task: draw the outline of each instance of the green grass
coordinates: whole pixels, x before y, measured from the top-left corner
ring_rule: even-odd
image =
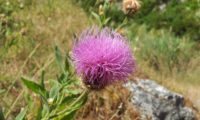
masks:
[[[48,74],[46,74],[46,78],[56,77],[56,74],[59,72],[55,64],[54,57],[54,48],[56,44],[61,47],[63,52],[69,51],[71,49],[73,36],[75,33],[77,34],[81,32],[88,24],[88,20],[85,14],[82,9],[77,6],[72,5],[71,1],[64,1],[60,0],[54,1],[49,0],[45,1],[38,1],[28,0],[19,2],[15,0],[11,2],[1,1],[1,5],[7,8],[0,11],[5,17],[6,24],[2,30],[6,31],[0,35],[4,36],[0,38],[0,41],[3,41],[1,45],[0,52],[0,89],[4,92],[0,93],[1,99],[0,105],[3,109],[3,111],[8,119],[13,119],[13,118],[25,104],[23,97],[28,95],[26,90],[24,95],[19,93],[24,92],[24,88],[21,83],[20,78],[22,76],[28,76],[37,79],[40,75],[42,70],[45,69]]]
[[[177,80],[182,79],[181,81],[184,82],[194,84],[200,83],[200,81],[197,76],[199,72],[200,68],[199,62],[200,58],[199,59],[200,52],[199,52],[197,47],[198,43],[190,41],[190,39],[185,37],[181,38],[176,37],[171,34],[170,35],[170,31],[162,30],[153,30],[147,31],[145,25],[141,26],[133,25],[132,26],[128,28],[128,35],[132,42],[135,55],[137,60],[139,64],[142,63],[141,65],[144,63],[148,65],[146,67],[150,68],[158,73],[158,74],[163,75],[167,77],[172,76],[176,76]]]

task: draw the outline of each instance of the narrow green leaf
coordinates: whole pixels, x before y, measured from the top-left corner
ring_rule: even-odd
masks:
[[[4,89],[0,89],[0,94],[4,93],[6,90]]]
[[[65,70],[68,71],[69,71],[70,68],[69,57],[70,56],[66,55],[65,62]]]
[[[49,117],[50,120],[72,120],[77,110],[78,109],[70,109],[66,110],[64,114],[58,115],[57,114]]]
[[[73,119],[75,115],[77,110],[78,110],[86,103],[87,99],[87,94],[83,96],[82,95],[81,99],[78,99],[80,100],[75,103],[77,104],[73,104],[75,105],[70,107],[72,108],[69,108],[69,110],[65,112],[61,119],[62,120],[73,120]]]
[[[44,90],[45,88],[44,79],[45,71],[42,71],[41,78],[41,85]]]
[[[68,112],[60,119],[63,120],[73,120],[77,111],[78,110],[72,110]]]
[[[49,97],[54,99],[58,94],[58,93],[60,89],[59,85],[57,84],[59,83],[54,82],[54,83],[51,89],[50,88]]]
[[[38,84],[23,77],[21,78],[24,84],[25,85],[27,85],[25,86],[34,92],[41,95],[45,97],[47,92],[45,90],[42,86]]]
[[[56,61],[62,71],[66,78],[68,75],[68,73],[65,68],[66,67],[63,63],[63,59],[62,54],[59,48],[58,47],[58,46],[55,47],[55,51]],[[66,61],[65,60],[65,62],[66,62]]]
[[[41,120],[42,116],[43,105],[41,104],[42,100],[41,101],[42,97],[40,100],[40,106],[37,111],[37,113],[36,120]]]
[[[68,80],[68,74],[66,73],[62,73],[58,78],[58,82],[62,84],[66,83]]]
[[[93,12],[90,13],[93,15],[93,16],[99,23],[101,26],[101,18],[97,13]]]
[[[74,112],[75,112],[79,109],[85,104],[87,100],[88,94],[89,91],[84,91],[82,94],[71,103],[70,104],[68,107],[63,110],[54,115],[49,118],[52,118],[59,117],[59,120],[62,119],[62,120],[66,119],[68,120],[73,119],[73,118],[75,114]],[[68,117],[69,115],[69,119]]]
[[[42,115],[42,117],[47,116],[45,115],[49,114],[50,110],[49,111],[49,106],[45,105],[46,104],[43,104]]]
[[[108,18],[104,20],[104,25],[108,25],[107,24],[111,19],[112,18]]]
[[[60,108],[58,109],[62,109],[67,108],[65,107],[69,105],[78,98],[79,94],[75,95],[70,95],[64,98],[58,107]]]
[[[86,103],[87,99],[87,97],[89,96],[85,95],[77,102],[76,101],[76,105],[75,103],[73,107],[72,105],[72,108],[77,109],[79,109]]]
[[[65,89],[65,91],[67,94],[74,95],[80,94],[81,92],[79,89],[75,90],[77,89],[71,90]]]
[[[0,109],[0,120],[5,120],[5,119],[1,106]]]
[[[58,64],[62,71],[64,70],[62,60],[62,58],[63,60],[62,55],[60,50],[57,45],[55,48],[55,55],[57,64]]]
[[[16,120],[23,120],[26,114],[27,110],[27,108],[24,109],[20,111],[20,112],[15,119]]]

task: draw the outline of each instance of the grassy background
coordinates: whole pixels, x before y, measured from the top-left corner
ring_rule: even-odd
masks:
[[[54,60],[54,50],[55,44],[62,48],[63,52],[65,51],[69,51],[72,45],[72,41],[74,33],[79,34],[88,24],[88,20],[85,14],[82,9],[77,6],[72,5],[71,1],[50,1],[52,0],[44,1],[35,1],[31,0],[17,1],[18,0],[10,1],[1,1],[1,14],[3,17],[1,22],[6,21],[2,25],[1,31],[6,31],[1,33],[1,37],[0,60],[0,88],[1,92],[0,96],[0,105],[3,109],[4,113],[11,119],[18,113],[21,107],[25,105],[26,101],[22,100],[29,93],[23,94],[19,94],[25,89],[22,85],[20,79],[21,76],[27,76],[36,79],[41,75],[41,71],[45,69],[47,78],[56,77],[56,74],[59,72]],[[7,14],[8,10],[11,13]]]
[[[65,1],[61,0],[49,0],[45,1],[35,0],[14,0],[10,1],[0,0],[0,100],[0,104],[7,118],[12,120],[14,117],[27,102],[31,98],[28,92],[22,85],[20,79],[21,76],[27,76],[36,79],[40,76],[42,70],[46,70],[46,78],[50,79],[57,76],[55,75],[59,72],[54,60],[54,53],[53,46],[58,45],[62,50],[62,52],[66,52],[70,50],[73,43],[73,38],[75,33],[78,34],[93,23],[90,18],[81,7],[70,0]],[[171,30],[161,29],[150,29],[144,24],[133,23],[123,31],[132,42],[133,49],[138,65],[138,69],[134,77],[147,78],[155,80],[170,89],[180,93],[186,96],[188,106],[189,105],[196,109],[200,108],[200,81],[199,77],[200,71],[200,60],[199,43],[192,41],[190,37],[186,36],[179,37],[174,35]],[[129,108],[127,100],[129,93],[121,87],[117,85],[117,87],[111,86],[98,94],[92,94],[88,104],[79,113],[77,119],[90,119],[97,117],[100,119],[121,119],[133,119],[132,117],[136,118],[139,114],[133,108]],[[121,104],[125,110],[118,117],[114,116],[119,109],[118,108]],[[29,117],[32,118],[33,114],[30,113]],[[123,91],[120,93],[117,91]]]

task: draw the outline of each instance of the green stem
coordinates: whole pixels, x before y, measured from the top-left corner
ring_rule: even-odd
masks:
[[[87,95],[88,95],[89,91],[87,88],[86,88],[78,98],[71,104],[70,105],[70,106],[65,109],[61,111],[56,114],[49,117],[51,119],[56,117],[64,113],[68,110],[70,110],[68,109],[74,106],[74,105],[78,103],[81,99]]]

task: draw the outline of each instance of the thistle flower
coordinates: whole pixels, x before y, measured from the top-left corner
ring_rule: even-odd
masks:
[[[100,5],[99,8],[99,15],[103,15],[104,13],[104,9],[102,5]]]
[[[123,10],[125,14],[131,14],[137,12],[140,8],[141,6],[139,1],[137,0],[123,0]]]
[[[111,30],[107,28],[100,29],[96,28],[92,28],[88,30],[87,30],[81,34],[74,46],[72,51],[72,55],[78,75],[82,77],[84,83],[92,89],[101,89],[105,87],[106,86],[118,81],[126,81],[128,76],[134,71],[135,66],[135,62],[129,45],[127,39],[122,36],[116,32]]]

